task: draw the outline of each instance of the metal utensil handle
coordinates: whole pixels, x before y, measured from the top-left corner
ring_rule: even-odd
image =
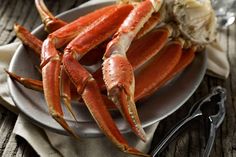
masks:
[[[170,143],[174,136],[177,136],[177,132],[186,124],[195,118],[199,116],[197,114],[195,115],[189,116],[184,119],[177,124],[170,132],[161,142],[160,144],[156,146],[150,154],[153,157],[155,157],[159,152],[160,154],[162,150]]]
[[[209,134],[209,136],[207,144],[203,154],[203,157],[209,157],[214,143],[216,134],[216,128],[214,124],[212,122],[211,124]]]

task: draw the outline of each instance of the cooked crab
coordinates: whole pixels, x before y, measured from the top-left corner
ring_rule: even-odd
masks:
[[[107,137],[119,148],[123,151],[132,154],[143,156],[147,155],[130,146],[124,138],[113,121],[107,108],[108,104],[114,104],[120,111],[123,116],[130,125],[134,133],[144,141],[147,139],[137,113],[135,102],[150,95],[188,65],[189,65],[194,58],[196,51],[215,40],[216,29],[215,28],[215,16],[209,0],[173,0],[165,1],[161,0],[127,1],[119,1],[119,3],[96,10],[79,18],[71,23],[67,23],[54,17],[47,9],[42,0],[35,0],[36,6],[40,14],[46,30],[49,34],[43,42],[32,35],[20,25],[15,25],[15,31],[24,44],[32,48],[41,59],[40,71],[42,72],[42,81],[32,80],[28,78],[24,78],[12,73],[8,72],[10,76],[27,87],[36,90],[43,91],[51,115],[60,125],[72,135],[77,136],[64,119],[60,98],[62,96],[71,114],[76,118],[71,108],[70,103],[71,98],[76,97],[80,97],[88,108],[95,121]],[[81,64],[87,65],[97,64],[100,60],[103,54],[103,59],[102,66],[93,73]],[[107,95],[103,95],[104,91],[107,91]]]

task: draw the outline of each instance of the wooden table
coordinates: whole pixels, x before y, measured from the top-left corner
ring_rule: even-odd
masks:
[[[226,104],[226,116],[222,126],[218,129],[214,146],[211,155],[213,157],[236,157],[236,82],[236,43],[234,42],[236,37],[236,25],[233,25],[223,32],[227,35],[221,40],[227,51],[229,62],[230,60],[231,73],[228,79],[223,80],[208,76],[205,77],[200,86],[192,97],[188,101],[187,103],[176,112],[161,122],[155,134],[153,145],[159,142],[161,138],[174,124],[184,117],[193,103],[201,97],[207,94],[211,88],[217,85],[221,85],[227,89],[228,97]],[[41,23],[40,19],[34,6],[33,0],[0,0],[0,45],[8,44],[17,41],[13,28],[13,24],[16,22],[24,26],[30,30],[32,30]],[[0,105],[0,156],[26,156],[24,157],[36,156],[36,154],[27,142],[20,138],[16,138],[12,131],[18,116]],[[189,128],[175,140],[170,145],[161,155],[170,157],[176,156],[199,156],[199,153],[203,150],[205,145],[206,125],[203,120],[198,120]],[[50,10],[55,14],[57,14],[69,9],[74,8],[86,0],[70,0],[63,3],[63,0],[56,1],[48,0],[46,3]]]

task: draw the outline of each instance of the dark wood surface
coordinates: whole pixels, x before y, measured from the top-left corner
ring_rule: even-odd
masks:
[[[192,104],[201,97],[207,94],[211,88],[217,85],[221,85],[227,89],[226,116],[222,126],[217,130],[216,141],[215,141],[211,155],[213,157],[236,157],[236,51],[236,45],[235,41],[236,35],[236,25],[233,25],[222,33],[226,35],[222,37],[221,41],[226,49],[231,68],[231,73],[228,79],[224,80],[219,79],[206,75],[200,86],[192,97],[188,101],[185,105],[179,109],[176,113],[170,116],[161,122],[157,129],[153,143],[153,146],[158,143],[168,130],[187,114],[188,111]],[[24,26],[30,30],[32,30],[41,23],[40,19],[34,6],[33,0],[0,0],[0,45],[8,44],[17,40],[13,28],[13,24],[16,22]],[[163,152],[161,156],[173,157],[192,156],[196,157],[200,155],[203,150],[206,143],[205,141],[207,136],[207,126],[202,119],[196,121],[188,128],[175,140],[171,143],[167,149]],[[20,138],[16,138],[12,133],[17,117],[18,116],[0,105],[0,156],[21,156],[28,157],[37,155],[27,142]],[[66,2],[62,0],[57,1],[49,0],[45,2],[49,8],[55,15],[69,9],[74,8],[86,0],[71,0]]]

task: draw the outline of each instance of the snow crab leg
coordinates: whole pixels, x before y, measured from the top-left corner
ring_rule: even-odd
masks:
[[[132,66],[129,62],[126,56],[126,53],[131,43],[137,34],[148,20],[151,16],[153,12],[157,12],[162,4],[161,0],[150,1],[152,0],[146,0],[139,3],[131,12],[125,20],[113,38],[112,42],[109,42],[105,53],[103,59],[104,59],[103,66],[103,76],[108,93],[108,96],[114,103],[121,112],[130,125],[134,133],[144,141],[146,141],[146,136],[139,119],[134,100],[134,94],[135,84],[133,70]]]

